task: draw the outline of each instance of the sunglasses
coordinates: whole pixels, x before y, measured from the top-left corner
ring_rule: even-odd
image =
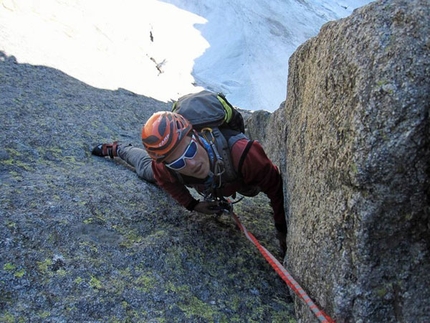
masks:
[[[196,139],[193,134],[190,142],[182,155],[171,163],[165,164],[166,166],[167,167],[173,170],[178,170],[183,169],[186,165],[186,159],[190,159],[194,158],[197,152],[198,146]]]

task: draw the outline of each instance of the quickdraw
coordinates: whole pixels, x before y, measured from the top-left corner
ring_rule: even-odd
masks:
[[[213,151],[215,155],[214,166],[214,172],[213,170],[214,175],[218,177],[219,181],[218,187],[219,189],[222,185],[222,179],[221,175],[225,172],[225,166],[223,158],[221,157],[215,144],[215,136],[214,136],[212,128],[206,127],[201,130],[202,137],[209,143],[209,144]],[[210,135],[210,139],[208,135],[208,133]]]

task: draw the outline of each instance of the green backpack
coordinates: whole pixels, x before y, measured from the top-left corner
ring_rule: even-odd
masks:
[[[234,181],[240,177],[235,170],[232,163],[230,150],[234,143],[243,138],[247,138],[244,134],[244,121],[240,112],[227,101],[226,96],[205,90],[198,93],[193,93],[180,97],[173,105],[172,112],[178,113],[182,115],[191,123],[193,127],[211,146],[216,156],[216,160],[213,171],[215,176],[218,176],[218,188],[221,188],[224,183]]]

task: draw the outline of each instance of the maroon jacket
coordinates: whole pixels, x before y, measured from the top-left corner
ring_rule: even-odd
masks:
[[[282,179],[278,169],[269,159],[258,141],[251,142],[247,139],[240,139],[235,143],[231,149],[231,155],[234,168],[241,176],[242,178],[232,183],[226,183],[223,189],[223,196],[230,196],[237,192],[244,184],[248,186],[257,186],[269,197],[274,213],[274,220],[276,228],[281,231],[286,232],[286,224],[284,208],[283,188]],[[203,191],[204,185],[202,181],[196,180],[191,183],[186,180],[184,184],[162,163],[157,163],[153,162],[152,167],[157,184],[166,191],[182,205],[191,211],[197,202],[190,193],[185,185],[193,187],[199,192]],[[238,169],[241,158],[249,142],[250,146],[244,160],[243,158],[241,169]]]

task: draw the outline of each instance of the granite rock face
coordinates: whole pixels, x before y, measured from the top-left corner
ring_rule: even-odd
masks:
[[[286,286],[253,246],[236,227],[233,219],[227,215],[209,216],[187,211],[156,186],[139,179],[134,171],[121,160],[91,156],[91,150],[97,143],[117,140],[141,147],[140,133],[143,122],[156,111],[169,110],[171,105],[121,89],[113,91],[92,87],[54,68],[22,63],[0,51],[0,118],[2,127],[0,133],[0,206],[0,322],[242,322],[283,322],[294,320],[293,306]],[[275,255],[278,249],[268,199],[261,195],[255,198],[245,199],[234,206],[242,222]]]
[[[430,6],[427,0],[395,0],[375,2],[357,10],[348,18],[325,24],[318,35],[300,46],[290,59],[287,102],[272,115],[266,130],[264,142],[271,157],[280,165],[284,175],[289,227],[288,250],[286,266],[315,301],[338,322],[419,322],[430,321],[430,253],[429,181],[430,141],[429,113],[430,95],[430,60],[429,56]],[[297,316],[304,322],[314,322],[313,314],[297,300],[296,305]]]

